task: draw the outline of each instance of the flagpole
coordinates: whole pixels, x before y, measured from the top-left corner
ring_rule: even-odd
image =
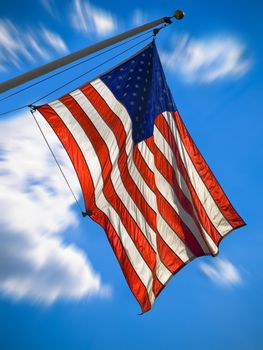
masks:
[[[115,36],[111,38],[107,39],[75,52],[50,62],[32,70],[13,78],[2,83],[0,83],[0,93],[3,93],[7,91],[25,83],[41,76],[66,65],[86,56],[94,53],[107,47],[129,38],[164,23],[171,24],[173,18],[179,20],[184,17],[184,13],[180,10],[176,10],[173,16],[169,17],[164,17],[151,22]]]

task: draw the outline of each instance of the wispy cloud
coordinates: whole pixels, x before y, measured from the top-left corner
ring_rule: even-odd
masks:
[[[237,267],[235,266],[228,260],[220,258],[215,258],[213,263],[210,264],[206,263],[200,263],[199,266],[200,270],[211,280],[218,285],[226,287],[238,285],[242,283],[242,278],[240,273]]]
[[[72,208],[74,203],[72,197],[64,183],[33,121],[26,116],[21,116],[14,119],[0,122],[0,233],[0,293],[15,299],[27,299],[47,304],[62,299],[78,299],[90,296],[106,296],[110,289],[103,285],[99,275],[93,269],[85,253],[72,244],[68,244],[63,241],[63,231],[78,224],[76,215]],[[58,158],[65,171],[69,162],[64,150],[46,125],[44,129]],[[67,174],[75,192],[79,194],[79,186],[73,170]]]
[[[22,59],[26,59],[32,61],[33,57],[28,48],[24,44],[22,39],[21,41],[21,35],[15,25],[11,21],[7,20],[0,20],[0,64],[5,67],[10,62],[15,66],[19,67]]]
[[[51,16],[56,17],[57,17],[58,12],[57,10],[56,1],[54,0],[41,0],[41,3],[44,8]]]
[[[60,53],[64,53],[68,51],[66,44],[61,37],[44,26],[39,27],[37,26],[32,26],[22,30],[21,28],[15,25],[9,19],[0,19],[0,69],[7,70],[13,67],[21,68],[24,63],[29,62],[33,63],[40,58],[44,61],[51,58],[54,54],[54,52]]]
[[[73,7],[70,15],[70,19],[73,27],[78,31],[86,33],[90,35],[96,35],[101,37],[106,36],[116,31],[118,27],[118,22],[116,17],[110,12],[102,8],[96,7],[87,1],[81,0],[74,0]]]
[[[233,38],[229,37],[216,37],[208,39],[191,39],[188,35],[184,35],[180,38],[175,38],[173,41],[173,47],[175,48],[170,51],[162,52],[162,60],[170,71],[178,73],[188,82],[207,83],[211,83],[217,80],[225,78],[238,78],[246,74],[251,67],[253,61],[248,56],[246,45]]]
[[[54,49],[58,52],[60,53],[64,53],[68,51],[68,49],[65,43],[61,37],[57,34],[51,31],[44,27],[42,27],[42,37],[50,47]]]

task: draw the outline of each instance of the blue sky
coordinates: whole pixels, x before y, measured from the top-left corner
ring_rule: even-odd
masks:
[[[0,9],[0,80],[3,81],[55,58],[148,21],[171,14],[177,8],[185,9],[186,17],[160,33],[157,39],[157,43],[169,84],[178,108],[191,134],[237,210],[248,225],[232,233],[221,242],[219,258],[203,257],[192,262],[175,276],[158,298],[152,310],[143,316],[138,316],[140,309],[129,289],[103,231],[88,218],[82,219],[67,188],[27,110],[5,116],[0,121],[0,319],[0,348],[4,350],[33,349],[128,349],[234,349],[262,349],[263,302],[261,297],[263,288],[262,227],[262,139],[263,127],[262,116],[263,70],[261,62],[263,54],[262,35],[262,4],[258,1],[206,1],[142,1],[122,2],[72,0],[68,1],[37,0],[24,2],[1,2]],[[72,74],[60,78],[0,103],[0,113],[30,102],[66,81]],[[77,181],[65,153],[48,127],[41,122],[76,193],[81,198]],[[51,97],[52,99],[84,82],[114,64],[115,60]],[[91,68],[100,61],[95,61],[75,70],[76,75]]]

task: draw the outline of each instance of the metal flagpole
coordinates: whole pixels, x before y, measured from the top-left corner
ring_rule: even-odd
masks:
[[[172,23],[172,18],[179,20],[184,17],[184,13],[180,10],[176,10],[173,16],[169,17],[164,17],[151,22],[110,38],[65,56],[48,63],[16,77],[6,81],[0,84],[0,93],[3,93],[9,90],[18,86],[41,76],[84,57],[129,38],[140,33],[155,27],[163,23]]]

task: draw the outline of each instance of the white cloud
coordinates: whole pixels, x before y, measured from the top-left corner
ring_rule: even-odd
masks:
[[[35,55],[36,53],[38,56],[43,58],[46,59],[50,58],[50,54],[49,53],[46,49],[39,45],[39,41],[38,43],[36,36],[35,38],[34,35],[30,34],[29,33],[26,37],[27,42],[29,47],[31,47],[31,51],[35,51]]]
[[[174,72],[181,74],[184,79],[189,82],[208,83],[224,78],[238,78],[246,74],[250,68],[252,63],[251,59],[247,57],[247,50],[244,44],[231,37],[217,37],[209,39],[190,39],[188,35],[183,35],[181,39],[176,38],[173,42],[174,49],[169,52],[162,52],[162,59],[167,68]]]
[[[58,52],[60,53],[64,53],[68,51],[68,49],[65,43],[59,35],[51,31],[44,27],[42,27],[42,36],[43,38],[47,43],[48,44]]]
[[[54,0],[41,0],[41,3],[45,9],[51,16],[56,17],[57,17],[57,8]]]
[[[74,28],[79,31],[84,32],[90,35],[105,36],[114,33],[118,27],[118,23],[116,17],[110,12],[100,8],[94,6],[87,1],[79,0],[74,0],[73,8],[70,16],[71,22]]]
[[[96,295],[104,296],[110,292],[109,288],[103,285],[99,275],[93,269],[85,253],[73,244],[64,243],[62,232],[71,227],[78,225],[78,220],[73,208],[74,200],[58,170],[33,120],[27,115],[10,120],[0,121],[0,242],[0,293],[15,299],[27,299],[49,304],[60,299],[78,299]],[[76,193],[80,193],[78,181],[74,171],[67,170],[70,165],[67,155],[48,126],[44,125],[44,129],[60,162]]]
[[[204,263],[200,263],[199,266],[200,270],[210,279],[215,283],[221,286],[225,286],[226,287],[231,286],[238,285],[242,283],[242,278],[240,273],[236,266],[235,266],[229,261],[225,259],[219,258],[215,258],[213,264]]]
[[[42,26],[41,28],[37,27],[30,27],[23,29],[14,25],[9,19],[0,19],[0,70],[7,70],[13,66],[20,68],[24,62],[33,62],[40,58],[46,60],[53,56],[54,52],[63,53],[67,52],[68,50],[66,45],[62,38],[57,34]]]
[[[17,67],[19,67],[22,59],[26,59],[32,61],[33,57],[32,55],[21,39],[21,35],[18,29],[14,26],[12,22],[8,20],[0,20],[0,64],[5,67],[11,62],[11,63]]]

